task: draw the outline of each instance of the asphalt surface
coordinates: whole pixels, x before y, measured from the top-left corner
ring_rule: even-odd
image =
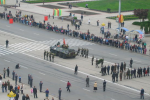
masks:
[[[117,63],[126,62],[127,64],[127,66],[129,66],[129,62],[132,57],[133,61],[133,67],[135,68],[142,67],[146,67],[150,65],[149,59],[150,61],[150,56],[146,56],[141,54],[133,53],[132,53],[129,51],[127,51],[112,47],[100,45],[99,44],[95,44],[93,45],[86,45],[75,47],[71,47],[77,50],[78,47],[82,48],[88,48],[90,50],[89,53],[90,56],[94,55],[96,59],[97,58],[99,59],[103,57],[104,57],[105,61],[108,61],[113,63]],[[17,35],[33,40],[38,41],[55,40],[64,39],[62,38],[69,39],[73,39],[75,38],[71,37],[64,35],[60,33],[57,33],[49,31],[42,29],[37,28],[28,26],[21,24],[15,23],[11,25],[9,25],[8,21],[2,20],[0,18],[0,20],[2,24],[0,24],[0,30],[11,33]],[[9,31],[8,29],[9,27]]]
[[[24,54],[15,54],[13,55],[7,55],[0,58],[0,66],[4,66],[2,67],[0,67],[0,70],[2,74],[3,67],[5,67],[9,66],[11,72],[14,70],[15,70],[16,73],[22,77],[22,82],[27,84],[28,73],[29,75],[30,73],[33,77],[33,86],[37,86],[39,90],[39,83],[42,79],[43,83],[43,92],[47,87],[50,91],[50,95],[51,94],[57,97],[58,95],[58,88],[62,88],[62,98],[66,100],[76,100],[80,98],[82,100],[127,100],[134,100],[134,99],[138,100],[139,98],[139,93],[135,91],[119,86],[116,84],[109,82],[107,82],[106,91],[107,92],[103,92],[102,84],[103,80],[88,76],[90,77],[90,87],[87,88],[85,85],[85,79],[87,75],[85,75],[79,72],[78,75],[73,75],[74,71],[69,69],[64,68],[55,64],[53,64],[49,62],[41,60],[35,59]],[[72,85],[71,87],[71,91],[70,93],[66,91],[66,82],[69,81],[70,81]],[[98,90],[95,94],[95,92],[93,92],[93,85],[95,81],[98,83]],[[21,68],[19,69],[14,69],[16,67],[15,66],[19,61],[21,64]],[[146,94],[145,96],[145,100],[148,100],[148,96]],[[12,75],[9,76],[12,77]]]
[[[85,87],[85,79],[87,75],[87,74],[80,72],[79,71],[78,75],[74,75],[74,70],[65,67],[60,65],[51,63],[40,59],[29,56],[25,53],[21,54],[22,53],[19,53],[15,54],[11,54],[3,56],[0,56],[0,67],[0,71],[2,74],[4,66],[6,69],[9,65],[11,72],[14,70],[16,64],[19,62],[22,66],[21,69],[19,69],[15,70],[17,74],[22,76],[22,82],[27,83],[28,74],[32,74],[33,78],[33,86],[39,87],[39,83],[42,79],[43,83],[43,91],[47,88],[49,88],[50,92],[50,94],[57,96],[58,96],[58,89],[62,87],[62,98],[66,100],[76,100],[80,98],[82,100],[134,100],[134,99],[138,100],[140,97],[139,92],[136,91],[131,89],[126,88],[110,82],[107,82],[106,92],[104,93],[102,89],[102,82],[104,81],[99,78],[90,76],[90,87],[88,88]],[[126,51],[101,45],[95,44],[91,45],[84,45],[81,47],[88,48],[89,48],[90,52],[90,56],[94,55],[95,57],[100,58],[104,57],[106,61],[114,63],[114,62],[118,63],[119,62],[124,61],[129,63],[130,58],[132,58],[134,62],[134,67],[143,67],[149,65],[150,65],[150,57],[139,54],[133,53]],[[27,26],[20,24],[15,23],[11,25],[7,21],[3,20],[0,19],[0,31],[4,31],[13,34],[21,36],[35,41],[56,40],[62,39],[63,38],[68,39],[72,39],[74,38],[70,37],[41,29],[36,28]],[[70,81],[72,85],[70,94],[66,91],[66,87],[67,81]],[[98,83],[98,91],[93,93],[93,85],[95,81]],[[148,96],[146,94],[145,96],[145,100],[148,100]],[[79,47],[75,46],[71,48],[73,48],[77,49]]]

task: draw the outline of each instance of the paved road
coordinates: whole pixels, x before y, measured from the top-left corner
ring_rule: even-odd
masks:
[[[81,40],[66,36],[66,35],[59,34],[49,31],[48,31],[41,29],[36,28],[27,26],[21,24],[15,23],[11,25],[8,24],[8,21],[2,20],[0,18],[0,20],[2,24],[0,24],[0,32],[6,32],[21,36],[27,38],[28,40],[32,40],[31,42],[37,43],[35,42],[39,41],[43,44],[44,44],[48,45],[42,49],[47,48],[48,48],[49,45],[53,45],[58,42],[56,41],[61,41],[61,43],[63,38],[65,38],[66,39],[68,44],[71,43],[72,48],[78,49],[76,48],[80,47],[87,48],[90,50],[90,56],[94,55],[96,58],[100,58],[104,57],[105,60],[113,63],[127,62],[127,66],[129,65],[129,61],[131,57],[132,58],[134,62],[133,66],[136,68],[141,67],[147,66],[150,65],[149,58],[150,60],[150,57],[135,53],[131,53],[128,51],[126,51],[114,48],[101,45],[95,44],[90,42],[86,42]],[[8,29],[9,27],[9,31]]]
[[[76,100],[79,98],[82,100],[127,100],[135,100],[133,99],[139,100],[139,92],[131,90],[132,89],[125,88],[116,84],[109,82],[107,82],[107,88],[105,94],[102,90],[102,84],[103,80],[93,77],[90,76],[90,87],[88,88],[85,87],[85,79],[87,75],[80,72],[76,75],[73,74],[74,71],[68,68],[65,68],[62,66],[45,61],[41,59],[35,59],[26,55],[25,53],[23,54],[21,54],[17,53],[19,54],[7,55],[0,57],[0,66],[4,66],[2,67],[0,67],[0,71],[2,74],[3,67],[5,67],[9,66],[11,71],[14,70],[15,65],[19,62],[21,63],[21,69],[18,69],[14,71],[18,73],[17,74],[22,76],[22,82],[27,83],[27,76],[28,74],[32,74],[33,78],[33,84],[37,87],[39,87],[39,81],[42,80],[44,84],[43,86],[43,90],[46,90],[44,89],[49,88],[50,92],[50,94],[57,96],[58,96],[58,88],[62,88],[62,98],[66,100]],[[66,90],[66,83],[68,80],[72,83],[71,91],[69,94]],[[95,94],[93,91],[93,83],[96,81],[98,84],[98,90]],[[145,96],[145,100],[148,100],[148,96],[146,94]]]

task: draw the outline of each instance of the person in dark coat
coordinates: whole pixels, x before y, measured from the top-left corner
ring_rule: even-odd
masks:
[[[30,84],[30,78],[31,78],[29,73],[28,76],[28,84]]]
[[[116,82],[118,82],[118,72],[115,73],[116,78]]]
[[[144,66],[143,70],[144,78],[145,76],[146,68]]]
[[[127,80],[129,78],[130,80],[130,70],[128,68],[127,75]]]
[[[10,85],[10,93],[12,91],[13,87],[14,86]]]
[[[77,76],[78,67],[76,64],[74,75],[75,73]]]
[[[32,87],[33,79],[31,75],[30,82],[30,87]]]
[[[131,69],[132,67],[133,61],[131,57],[130,64]]]
[[[42,88],[43,82],[41,80],[39,84],[40,88],[40,92],[42,92]]]
[[[107,69],[107,74],[109,75],[110,66],[108,64]]]
[[[15,71],[13,71],[12,74],[12,79],[14,80],[15,75]]]
[[[61,93],[62,91],[60,87],[58,91],[59,96],[59,100],[61,100]]]
[[[9,77],[9,72],[10,74],[9,68],[8,66],[7,71],[7,77]]]
[[[107,90],[106,89],[106,81],[104,79],[103,86],[103,91]]]
[[[15,78],[15,83],[17,86],[18,75],[16,73]]]
[[[8,48],[9,41],[7,39],[6,42],[6,48]]]
[[[88,76],[87,75],[86,82],[86,87],[89,87],[89,80],[90,80]]]
[[[36,97],[37,99],[37,90],[35,86],[34,86],[33,90],[34,98]]]
[[[136,78],[136,69],[134,67],[134,78]]]
[[[115,73],[113,71],[112,76],[112,82],[115,82]]]
[[[147,74],[149,77],[149,65],[147,68]]]
[[[140,93],[141,97],[141,100],[143,98],[144,100],[144,89],[142,88]]]
[[[18,100],[19,98],[19,94],[17,92],[16,95],[15,100]]]
[[[22,100],[25,100],[26,97],[23,93]]]

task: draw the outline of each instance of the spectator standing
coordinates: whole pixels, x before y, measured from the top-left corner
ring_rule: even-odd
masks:
[[[8,90],[10,90],[10,84],[9,79],[7,82]]]
[[[12,73],[12,78],[14,81],[15,74],[14,70]]]
[[[6,48],[8,48],[9,41],[7,39],[6,42]]]
[[[45,92],[46,96],[46,99],[48,99],[49,93],[49,91],[48,88]]]
[[[34,86],[33,90],[34,98],[36,97],[37,99],[37,90],[35,86]]]
[[[5,92],[7,92],[7,82],[5,80]]]
[[[7,71],[7,77],[9,77],[9,72],[10,74],[9,68],[8,66]]]
[[[144,100],[144,90],[145,89],[141,88],[141,93],[140,91],[141,99],[143,98]]]
[[[60,87],[58,92],[59,94],[59,100],[61,100],[61,93],[62,91]]]
[[[28,94],[26,94],[26,100],[30,100],[30,98]]]
[[[3,74],[4,72],[3,78],[5,78],[6,73],[6,69],[4,67]]]
[[[23,90],[24,86],[22,82],[21,89],[21,94],[23,94]]]
[[[39,84],[40,88],[40,92],[42,92],[42,88],[43,82],[41,80]]]
[[[25,100],[26,98],[26,97],[23,93],[22,100]]]
[[[4,81],[2,84],[2,91],[4,94],[5,85]]]
[[[89,18],[88,23],[90,26],[90,20]]]
[[[19,76],[19,83],[21,83],[21,76]]]

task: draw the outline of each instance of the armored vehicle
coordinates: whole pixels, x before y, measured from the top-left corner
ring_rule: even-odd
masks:
[[[65,44],[61,45],[58,45],[58,44],[54,46],[51,46],[50,48],[50,52],[56,55],[57,56],[58,56],[65,59],[68,58],[75,58],[76,56],[76,51],[73,49],[69,49],[68,45],[63,45]]]

